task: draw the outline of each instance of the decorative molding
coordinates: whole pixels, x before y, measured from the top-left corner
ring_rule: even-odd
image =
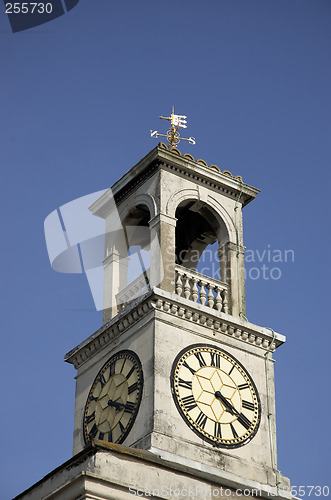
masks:
[[[229,186],[225,186],[217,182],[212,179],[206,179],[195,170],[193,171],[185,169],[182,167],[165,162],[164,161],[161,165],[169,170],[176,172],[191,179],[204,185],[219,191],[232,198],[236,200],[238,199],[239,186],[234,186],[234,189]],[[199,167],[204,167],[205,169],[209,168],[201,164],[198,164]],[[223,175],[221,173],[216,172],[216,175]],[[215,172],[213,168],[213,173]]]
[[[177,219],[176,217],[173,217],[167,214],[159,212],[155,217],[154,217],[149,220],[149,227],[152,228],[156,226],[162,222],[166,223],[174,227],[176,227],[176,223]]]
[[[140,185],[160,167],[176,172],[191,179],[196,182],[214,189],[221,192],[234,199],[237,199],[240,192],[243,206],[250,202],[259,192],[259,190],[243,182],[240,176],[235,177],[228,171],[220,172],[216,165],[206,166],[201,163],[197,163],[192,156],[187,153],[183,155],[177,150],[172,149],[168,150],[166,146],[160,143],[132,168],[118,181],[111,188],[117,204],[124,198]],[[107,209],[103,205],[103,201],[107,199],[104,194],[98,201],[98,211],[97,215],[101,217],[107,213]]]
[[[154,308],[150,292],[129,304],[126,308],[108,322],[102,327],[75,348],[65,355],[64,361],[73,364],[76,369],[77,369],[90,358],[93,356],[105,346],[112,342],[120,335]]]
[[[154,198],[151,194],[147,193],[142,193],[138,194],[135,194],[134,204],[135,206],[136,207],[140,205],[144,205],[148,207],[150,214],[150,219],[154,218],[157,212],[157,206]]]
[[[285,341],[285,337],[277,333],[273,342],[273,336],[270,332],[266,333],[261,331],[261,328],[249,323],[242,323],[240,319],[226,314],[218,312],[200,304],[193,303],[192,301],[174,296],[178,300],[158,297],[155,302],[153,300],[153,306],[155,303],[155,308],[187,320],[193,323],[206,326],[213,330],[212,333],[215,337],[216,334],[231,336],[237,339],[257,346],[265,350],[273,352]],[[184,307],[180,304],[174,302],[184,301],[188,303]]]
[[[221,203],[210,194],[206,188],[197,185],[195,188],[191,188],[179,189],[171,195],[167,202],[166,209],[168,215],[174,217],[177,208],[184,200],[196,200],[204,202],[202,206],[207,208],[214,216],[216,218],[219,230],[217,236],[220,241],[224,241],[224,239],[231,241],[235,244],[237,236],[234,222],[229,213]]]
[[[250,323],[224,313],[219,312],[158,288],[153,288],[149,292],[128,304],[125,309],[75,348],[65,355],[64,360],[72,364],[77,369],[84,363],[111,342],[152,311],[159,310],[193,324],[198,324],[210,329],[211,335],[217,339],[224,335],[232,337],[260,348],[266,351],[274,352],[276,348],[285,342],[285,337],[277,333],[273,334],[267,329]]]
[[[160,142],[158,146],[162,149],[166,149],[166,150],[170,151],[178,156],[181,156],[190,160],[196,163],[205,167],[207,167],[214,170],[219,173],[226,175],[240,182],[242,182],[242,176],[238,175],[234,176],[230,171],[226,170],[221,171],[219,167],[213,164],[212,164],[208,166],[208,164],[205,160],[201,159],[197,159],[196,161],[192,155],[187,153],[183,154],[175,147],[171,147],[170,149],[162,142]]]
[[[134,189],[136,189],[148,178],[152,176],[155,170],[159,167],[160,163],[158,162],[153,162],[147,166],[149,167],[143,171],[129,182],[120,190],[114,194],[114,198],[117,204],[121,202],[124,198],[131,194]]]

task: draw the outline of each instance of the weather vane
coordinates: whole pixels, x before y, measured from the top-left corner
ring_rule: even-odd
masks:
[[[180,137],[180,134],[178,133],[179,127],[187,128],[187,120],[185,115],[178,115],[174,114],[174,107],[172,107],[172,112],[170,117],[166,117],[160,116],[159,119],[164,119],[171,122],[170,127],[166,134],[161,134],[156,131],[151,131],[151,137],[166,137],[169,144],[168,149],[177,145],[181,141],[179,140],[184,140],[188,141],[192,145],[196,144],[195,137],[186,138]]]

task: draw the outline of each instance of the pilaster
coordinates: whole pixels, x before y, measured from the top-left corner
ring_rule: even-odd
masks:
[[[149,226],[151,230],[151,286],[157,286],[160,288],[169,292],[174,292],[175,288],[174,278],[175,276],[175,238],[176,218],[167,215],[159,212],[154,218],[149,221]]]
[[[231,242],[227,242],[218,248],[218,255],[220,263],[221,275],[221,280],[229,285],[230,294],[229,301],[229,310],[233,316],[245,315],[245,280],[244,261],[245,247]]]

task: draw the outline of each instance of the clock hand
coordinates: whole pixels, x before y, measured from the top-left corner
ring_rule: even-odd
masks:
[[[232,404],[222,395],[220,391],[216,391],[215,393],[215,397],[220,400],[225,407],[226,411],[228,411],[233,415],[239,415],[238,411],[234,408]]]
[[[123,403],[118,402],[110,400],[108,400],[108,406],[111,406],[115,408],[116,409],[121,409],[126,407],[127,406]]]

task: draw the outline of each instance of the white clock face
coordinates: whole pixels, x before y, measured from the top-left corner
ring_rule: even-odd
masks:
[[[197,344],[189,347],[180,352],[173,365],[171,380],[173,397],[180,414],[195,433],[215,446],[230,448],[239,447],[249,442],[258,430],[260,419],[260,403],[257,390],[252,379],[241,363],[228,353],[214,346],[201,344]]]

